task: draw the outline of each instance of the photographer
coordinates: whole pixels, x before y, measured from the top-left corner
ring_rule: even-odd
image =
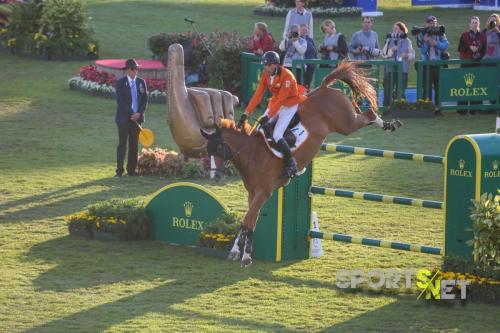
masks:
[[[354,60],[371,60],[381,55],[381,52],[379,48],[378,37],[376,32],[372,31],[374,19],[366,16],[362,18],[362,30],[357,32],[353,33],[350,46],[349,44],[349,51],[353,54]]]
[[[500,59],[500,29],[499,31],[500,23],[500,16],[495,13],[488,18],[487,22],[486,27],[483,31],[485,35],[486,43],[486,48],[485,53],[483,59]],[[494,113],[497,111],[489,109],[491,110],[483,110],[479,113]],[[490,103],[495,104],[498,102],[495,100],[490,100]],[[496,64],[485,64],[488,66],[496,67]]]
[[[295,8],[290,10],[287,14],[285,21],[285,25],[283,33],[283,39],[287,39],[290,30],[292,25],[298,25],[307,24],[309,32],[309,36],[313,39],[313,19],[312,12],[305,8],[306,2],[305,0],[295,0]]]
[[[483,30],[486,40],[486,48],[485,53],[483,59],[496,59],[500,58],[500,38],[499,34],[500,32],[499,28],[500,24],[500,16],[497,14],[493,14],[487,19],[486,29]]]
[[[403,22],[396,22],[393,27],[393,32],[388,34],[384,47],[382,51],[384,58],[387,60],[402,62],[402,98],[405,98],[405,93],[407,86],[410,63],[415,57],[415,53],[412,46],[411,40],[407,38],[408,29]],[[383,105],[388,106],[391,101],[391,97],[394,98],[397,96],[397,87],[398,67],[386,65],[384,69],[384,98]],[[391,83],[391,74],[392,76],[392,86]]]
[[[472,16],[469,23],[469,31],[463,32],[460,38],[458,49],[459,53],[459,58],[462,60],[473,60],[479,62],[484,55],[486,48],[486,38],[484,33],[480,31],[480,19],[476,16]],[[457,105],[478,105],[482,103],[481,101],[459,101]],[[477,110],[469,109],[471,110],[464,109],[456,111],[463,116],[469,112],[473,115]],[[475,64],[465,64],[461,65],[462,68],[467,67],[476,67],[481,64],[477,63]]]
[[[309,36],[309,32],[308,25],[302,24],[300,27],[300,36],[306,40],[307,46],[306,51],[304,55],[304,59],[317,59],[317,51],[313,39]],[[310,84],[312,80],[315,68],[315,65],[311,64],[307,64],[304,76],[304,80],[303,85],[308,89],[310,88]]]
[[[266,23],[262,22],[256,22],[254,28],[254,35],[252,41],[252,52],[257,55],[263,55],[265,52],[274,50],[274,41],[271,35],[267,30],[268,28]]]
[[[445,60],[449,59],[448,46],[448,41],[444,32],[444,26],[438,26],[438,22],[436,16],[429,16],[426,20],[426,28],[413,27],[412,33],[417,35],[417,44],[421,51],[421,61]],[[439,65],[429,65],[429,77],[427,77],[427,66],[423,66],[423,99],[432,98],[432,88],[434,88],[434,102],[437,108],[439,105]]]
[[[283,65],[294,73],[296,77],[300,77],[300,67],[299,65],[295,71],[292,68],[292,61],[296,59],[304,59],[304,56],[307,49],[307,41],[303,38],[299,36],[299,25],[293,25],[290,27],[290,31],[286,39],[285,39],[280,43],[279,48],[284,54],[284,58]]]
[[[348,48],[346,40],[344,35],[336,31],[335,23],[331,20],[327,19],[328,20],[323,21],[320,28],[324,35],[323,43],[320,47],[321,57],[324,60],[338,60],[340,61],[347,58],[348,54]]]

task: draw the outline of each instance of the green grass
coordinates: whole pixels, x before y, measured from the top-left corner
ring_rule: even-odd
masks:
[[[444,305],[416,301],[414,293],[371,292],[365,288],[358,292],[345,292],[335,286],[335,271],[350,268],[432,267],[441,263],[438,257],[334,243],[323,242],[325,255],[321,259],[284,263],[257,262],[245,271],[236,263],[201,257],[192,249],[151,242],[102,242],[69,238],[63,217],[78,211],[88,204],[111,198],[145,197],[176,180],[148,177],[113,179],[117,133],[114,121],[115,102],[69,91],[67,81],[84,63],[42,62],[0,53],[2,76],[0,83],[0,332],[181,332],[366,332],[493,332],[498,330],[498,307],[475,303]],[[145,39],[155,32],[188,30],[181,19],[187,16],[200,21],[201,31],[216,29],[249,32],[256,18],[250,12],[259,1],[141,1],[88,1],[104,57],[148,57]],[[314,210],[318,211],[321,228],[325,230],[442,246],[442,212],[336,198],[314,198]],[[346,155],[333,154],[317,157],[315,167],[315,184],[326,186],[440,200],[442,196],[442,175],[438,166]],[[447,142],[455,134],[490,132],[494,126],[494,116],[459,117],[451,113],[436,119],[408,120],[402,129],[390,136],[371,126],[347,138],[332,134],[329,142],[442,155]],[[196,180],[214,192],[234,211],[245,212],[246,200],[241,181],[235,176],[217,184]],[[407,17],[411,23],[420,23],[430,10],[398,6],[386,1],[382,9],[386,15],[377,21],[377,32],[387,31],[396,19]],[[165,119],[165,105],[150,105],[147,126],[155,131],[158,146],[175,149]],[[465,22],[471,10],[432,10],[446,24]],[[359,26],[355,19],[338,19],[336,25],[349,34]],[[267,19],[274,34],[279,36],[283,19]],[[461,29],[455,26],[456,36]]]

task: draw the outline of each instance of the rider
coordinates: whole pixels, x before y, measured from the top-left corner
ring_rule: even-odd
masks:
[[[254,111],[255,107],[259,104],[267,87],[271,91],[272,95],[267,108],[264,114],[259,120],[261,127],[265,129],[271,124],[275,123],[274,131],[272,136],[278,150],[283,154],[285,161],[285,175],[291,178],[297,173],[297,163],[291,152],[290,147],[283,137],[285,131],[296,112],[298,108],[298,104],[305,100],[306,96],[299,94],[296,80],[292,72],[280,65],[279,55],[273,51],[269,51],[263,54],[262,59],[264,67],[257,90],[248,105],[245,112],[241,117],[238,124],[241,127],[250,114]]]

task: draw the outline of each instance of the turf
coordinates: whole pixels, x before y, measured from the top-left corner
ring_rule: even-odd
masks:
[[[413,291],[395,293],[384,291],[373,292],[365,288],[353,293],[342,290],[335,285],[335,271],[353,268],[432,267],[440,264],[440,257],[335,243],[323,242],[324,256],[320,259],[283,263],[257,262],[248,270],[241,270],[236,263],[201,257],[192,249],[151,242],[112,242],[90,241],[68,237],[63,216],[80,210],[88,204],[111,198],[146,197],[160,188],[177,180],[148,177],[113,179],[117,132],[113,122],[115,101],[91,97],[68,90],[67,79],[77,73],[83,62],[42,62],[7,54],[0,54],[2,73],[0,85],[0,332],[268,332],[498,332],[498,307],[478,303],[430,304],[417,300]],[[94,26],[102,48],[102,58],[147,57],[146,37],[160,31],[180,31],[189,29],[180,19],[187,16],[199,21],[202,32],[215,29],[249,32],[254,21],[262,18],[253,16],[251,10],[259,1],[88,1]],[[318,156],[315,166],[315,181],[317,185],[438,200],[442,199],[442,174],[439,166],[337,154]],[[442,246],[442,212],[337,198],[314,198],[322,230]],[[454,134],[492,132],[494,125],[494,116],[462,117],[449,113],[435,119],[408,120],[402,129],[390,136],[371,126],[349,137],[331,136],[328,141],[346,144],[442,155],[446,144]],[[387,31],[395,20],[405,18],[413,24],[420,23],[427,14],[434,13],[450,28],[450,35],[458,36],[462,24],[473,11],[413,9],[384,0],[381,9],[386,15],[377,21],[377,31]],[[234,177],[219,183],[196,180],[218,195],[232,210],[243,213],[247,206],[240,178]],[[154,129],[159,147],[175,149],[165,119],[165,106],[150,105],[147,126]],[[357,19],[337,19],[338,29],[349,34],[359,26]],[[274,34],[279,36],[283,19],[266,18]]]

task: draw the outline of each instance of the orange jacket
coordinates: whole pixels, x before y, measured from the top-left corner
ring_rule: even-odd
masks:
[[[251,114],[260,102],[264,94],[266,87],[269,89],[272,94],[268,104],[269,111],[268,115],[270,119],[277,114],[282,106],[290,106],[298,104],[304,101],[307,97],[299,94],[296,79],[290,71],[284,67],[279,67],[272,83],[270,82],[271,78],[269,74],[265,71],[262,72],[261,78],[257,89],[254,95],[250,101],[246,109],[246,113]]]

